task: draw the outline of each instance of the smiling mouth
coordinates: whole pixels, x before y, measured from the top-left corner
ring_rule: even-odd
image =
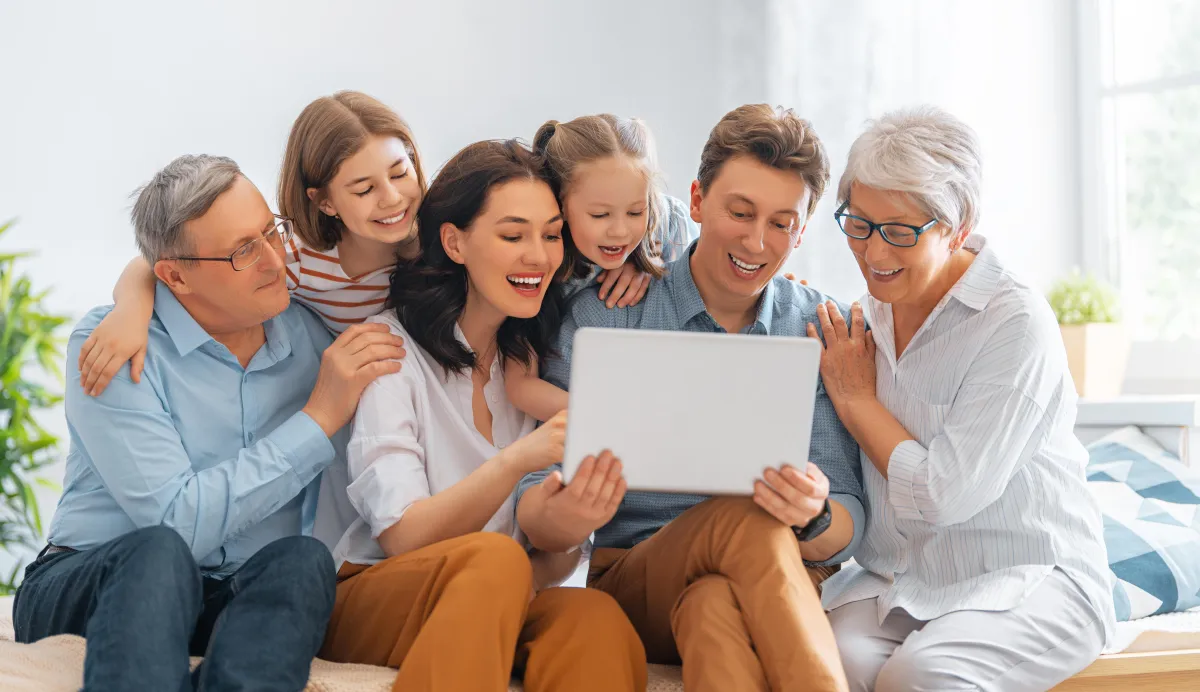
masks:
[[[872,277],[879,281],[889,281],[899,276],[902,272],[903,268],[888,270],[879,270],[868,267],[870,273]]]
[[[406,209],[397,214],[388,218],[374,220],[374,222],[386,226],[392,226],[401,222],[407,217],[408,209]]]
[[[743,261],[731,254],[728,254],[731,264],[738,275],[747,278],[755,276],[767,264],[754,264]]]
[[[520,294],[527,297],[540,295],[542,283],[546,274],[515,274],[506,277],[511,286]]]

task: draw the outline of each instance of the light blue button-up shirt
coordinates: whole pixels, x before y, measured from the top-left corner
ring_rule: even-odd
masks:
[[[133,384],[127,363],[98,398],[84,394],[76,364],[83,343],[112,307],[93,308],[78,324],[69,339],[65,404],[70,440],[64,489],[48,534],[51,543],[85,551],[139,528],[161,524],[180,532],[206,576],[228,576],[262,547],[279,538],[310,532],[315,512],[320,473],[344,451],[345,439],[330,440],[310,417],[301,412],[315,385],[322,353],[333,338],[310,312],[296,304],[264,323],[266,342],[243,369],[235,356],[201,327],[163,284],[157,286],[142,382]]]

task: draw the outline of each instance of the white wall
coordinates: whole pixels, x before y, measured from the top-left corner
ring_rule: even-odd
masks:
[[[1034,285],[1045,288],[1060,274],[1081,262],[1078,167],[1076,57],[1073,3],[1066,0],[825,0],[800,2],[775,0],[769,44],[782,59],[771,60],[771,83],[779,101],[795,105],[812,120],[830,152],[833,169],[832,187],[817,212],[794,263],[795,271],[836,296],[858,297],[866,289],[832,217],[835,192],[850,144],[867,119],[894,108],[926,102],[941,105],[974,126],[981,139],[984,153],[984,190],[980,231],[990,239],[1006,261]]]
[[[887,107],[926,100],[941,102],[977,126],[987,154],[984,228],[1009,260],[1040,286],[1079,260],[1074,119],[1074,43],[1069,2],[1016,0],[961,3],[950,0],[608,0],[596,3],[536,1],[258,0],[184,4],[134,0],[104,3],[17,2],[0,4],[0,220],[20,215],[22,221],[4,240],[4,248],[37,249],[41,254],[24,265],[40,286],[53,286],[50,307],[77,317],[109,299],[111,286],[134,250],[127,218],[130,193],[176,154],[204,152],[233,156],[271,200],[288,126],[306,102],[344,87],[364,90],[396,108],[412,125],[431,169],[470,141],[489,137],[530,136],[543,120],[604,111],[644,117],[657,134],[662,164],[672,193],[685,194],[708,130],[729,107],[762,100],[797,106],[829,144],[836,179],[850,141],[867,117]],[[790,267],[831,293],[849,298],[862,294],[862,281],[831,218],[832,204],[826,200]],[[61,433],[66,427],[57,416],[50,426]]]
[[[606,2],[602,4],[359,1],[350,3],[302,1],[175,3],[125,1],[118,3],[6,3],[0,15],[4,105],[1,109],[0,219],[19,214],[23,221],[4,243],[45,252],[28,266],[43,282],[57,286],[53,304],[77,315],[107,298],[111,284],[134,250],[127,220],[130,193],[162,165],[180,153],[210,152],[233,156],[270,198],[290,123],[308,100],[346,87],[366,91],[396,108],[413,126],[426,159],[435,167],[468,142],[489,137],[531,136],[541,121],[603,110],[644,116],[661,135],[662,158],[674,189],[684,191],[707,130],[721,113],[707,82],[716,62],[708,48],[716,31],[710,2]]]

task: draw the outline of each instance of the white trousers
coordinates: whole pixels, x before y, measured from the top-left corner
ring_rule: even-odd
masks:
[[[875,598],[844,605],[828,613],[852,692],[898,692],[972,690],[1015,692],[1048,690],[1091,664],[1100,654],[1104,643],[1103,623],[1078,587],[1060,569],[1054,569],[1020,606],[1006,612],[959,611],[928,621],[918,621],[899,608],[890,613],[880,627]]]

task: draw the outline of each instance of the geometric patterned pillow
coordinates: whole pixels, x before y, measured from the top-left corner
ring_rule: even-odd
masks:
[[[1114,591],[1117,619],[1123,621],[1200,607],[1200,472],[1187,467],[1137,427],[1129,426],[1106,436],[1088,446],[1090,459],[1087,469],[1088,487],[1098,501],[1103,513],[1105,539],[1110,567],[1117,579]]]

